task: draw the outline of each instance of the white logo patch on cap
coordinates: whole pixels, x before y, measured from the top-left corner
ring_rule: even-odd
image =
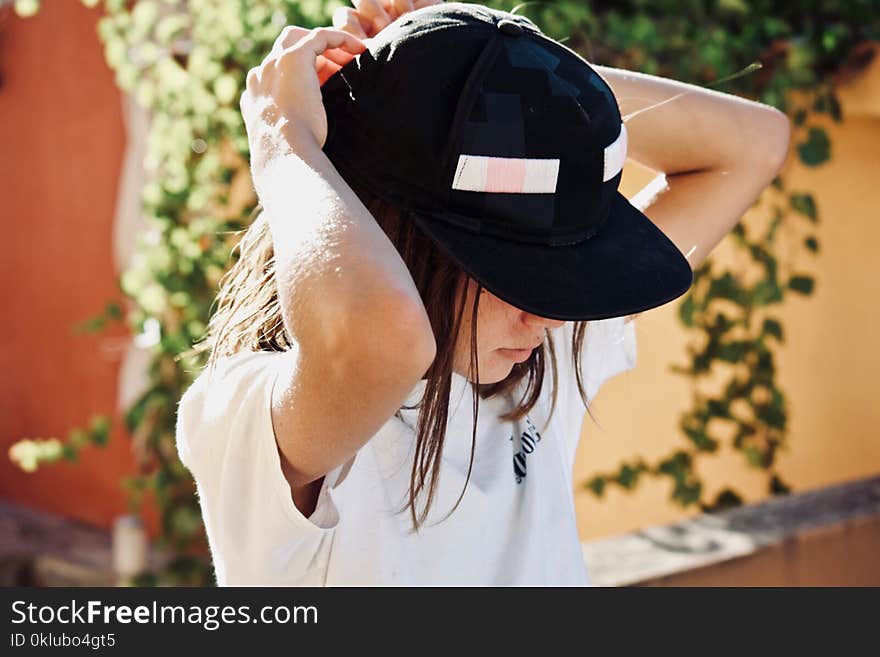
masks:
[[[622,170],[627,154],[627,133],[625,125],[621,122],[620,132],[617,139],[604,149],[603,183],[616,176]]]
[[[512,158],[460,154],[452,187],[453,189],[494,193],[554,193],[556,190],[560,159]]]
[[[556,158],[511,158],[464,154],[460,154],[452,185],[452,189],[493,193],[552,193],[556,191],[560,160]],[[603,158],[603,183],[616,176],[622,170],[627,154],[627,133],[625,125],[621,124],[620,132],[615,141],[604,149]]]

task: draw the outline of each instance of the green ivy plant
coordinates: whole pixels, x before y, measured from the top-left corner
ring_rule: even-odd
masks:
[[[80,330],[102,330],[107,322],[123,320],[150,348],[149,386],[124,415],[140,468],[138,475],[124,480],[132,509],[138,510],[147,491],[155,497],[161,517],[159,544],[171,557],[161,572],[145,572],[132,582],[141,585],[210,585],[214,583],[193,481],[177,457],[174,434],[177,402],[205,360],[178,357],[203,335],[219,280],[228,265],[239,230],[249,225],[255,203],[248,166],[248,143],[237,103],[249,69],[259,63],[284,25],[325,26],[342,0],[139,0],[105,0],[97,31],[119,87],[148,109],[152,118],[145,166],[150,177],[141,194],[147,228],[137,247],[135,261],[120,277],[127,308],[110,303],[101,315],[80,325]],[[841,121],[834,85],[835,75],[864,63],[862,43],[877,36],[877,13],[866,3],[816,2],[808,15],[781,1],[759,0],[567,2],[486,2],[491,6],[527,14],[542,30],[595,62],[710,85],[758,60],[759,72],[732,78],[723,90],[755,98],[786,111],[795,123],[798,157],[812,167],[830,159],[830,140],[815,118],[822,113]],[[695,336],[688,349],[690,363],[672,370],[694,380],[693,407],[680,416],[685,445],[654,464],[640,460],[622,464],[617,472],[596,474],[585,486],[600,496],[610,483],[632,490],[645,474],[671,478],[674,501],[711,510],[742,501],[730,490],[707,502],[695,466],[696,459],[719,449],[712,420],[733,423],[738,428],[734,442],[749,464],[767,472],[773,494],[789,490],[774,468],[774,455],[785,446],[787,400],[775,382],[774,352],[784,338],[782,323],[769,312],[790,293],[810,295],[814,278],[779,253],[783,233],[794,233],[794,222],[803,217],[808,233],[802,241],[808,252],[818,252],[816,202],[807,190],[788,190],[781,176],[774,183],[772,219],[763,234],[749,235],[740,223],[731,236],[745,255],[763,266],[764,277],[747,283],[737,271],[716,271],[709,259],[695,273],[695,286],[679,304],[679,317]],[[13,459],[31,472],[41,463],[74,458],[86,445],[107,443],[110,419],[97,415],[86,429],[74,429],[66,439],[23,439],[9,451]],[[720,398],[699,393],[696,383],[722,363],[738,367]],[[39,10],[39,0],[18,0],[14,6],[24,16]],[[789,91],[800,91],[806,102],[789,108]],[[99,0],[82,0],[92,8]]]

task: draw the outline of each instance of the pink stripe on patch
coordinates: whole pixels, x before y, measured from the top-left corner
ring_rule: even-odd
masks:
[[[488,162],[485,191],[490,192],[519,193],[523,192],[526,173],[526,161],[519,158],[489,158]]]
[[[453,189],[469,191],[500,193],[555,193],[560,163],[559,158],[499,158],[488,156],[460,154],[452,184]]]

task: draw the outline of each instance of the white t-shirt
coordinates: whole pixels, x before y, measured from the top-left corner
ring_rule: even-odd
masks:
[[[446,520],[436,524],[453,507],[465,483],[471,447],[473,420],[471,389],[466,378],[453,373],[449,420],[437,490],[425,524],[414,534],[409,510],[394,514],[407,501],[418,410],[402,410],[404,422],[393,416],[349,461],[325,475],[314,512],[308,518],[296,508],[282,470],[271,423],[270,398],[280,353],[251,351],[220,360],[209,385],[204,371],[180,400],[177,424],[177,446],[181,460],[194,475],[218,585],[266,586],[433,585],[497,586],[590,585],[575,520],[572,467],[585,413],[571,366],[571,321],[552,331],[560,372],[557,406],[550,424],[543,432],[553,382],[547,373],[538,405],[519,423],[502,423],[496,416],[510,408],[510,396],[480,400],[473,470],[460,505]],[[619,318],[588,322],[581,366],[590,400],[605,380],[636,365],[635,323]],[[419,401],[425,380],[415,385],[406,405]]]

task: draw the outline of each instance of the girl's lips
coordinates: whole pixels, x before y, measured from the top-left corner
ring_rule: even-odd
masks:
[[[532,351],[527,349],[507,349],[503,348],[498,350],[509,358],[517,362],[522,362],[528,359]]]

